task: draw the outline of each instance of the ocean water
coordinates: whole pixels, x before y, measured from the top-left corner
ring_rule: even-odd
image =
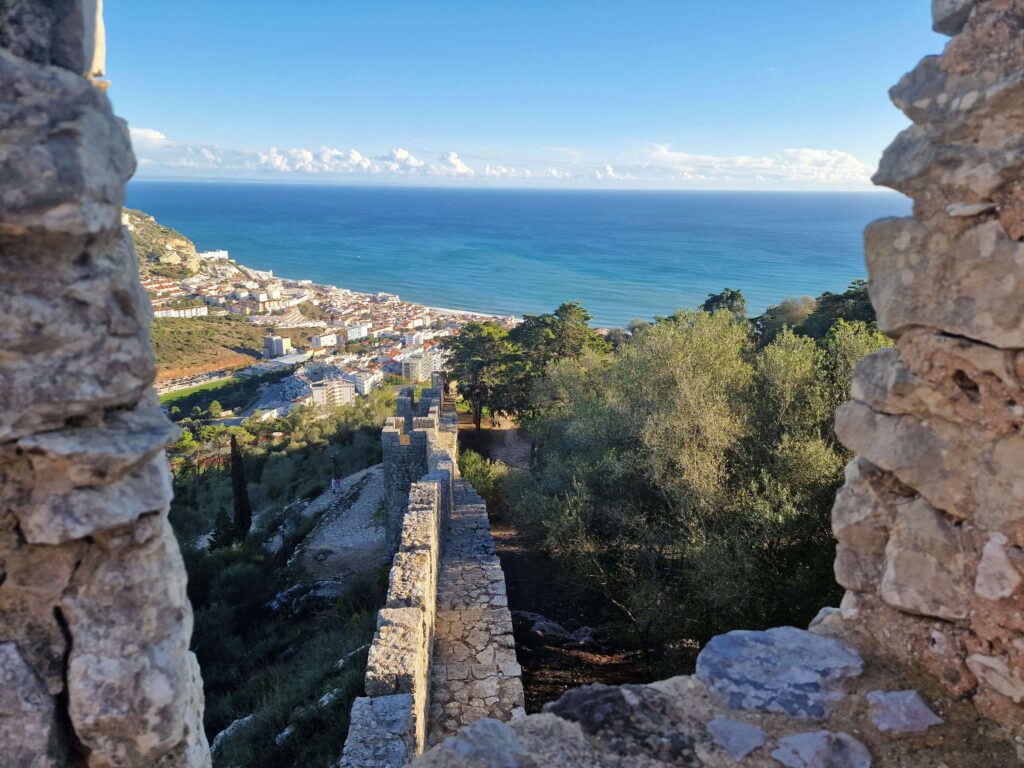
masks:
[[[699,305],[708,294],[729,287],[742,289],[752,315],[786,297],[842,290],[854,279],[867,277],[862,252],[862,229],[872,219],[909,214],[910,203],[889,193],[789,193],[562,191],[244,184],[134,181],[128,187],[128,206],[144,210],[194,240],[201,250],[226,249],[241,263],[289,278],[306,278],[360,291],[387,291],[424,304],[499,314],[545,313],[566,300],[581,300],[599,325],[611,326]]]

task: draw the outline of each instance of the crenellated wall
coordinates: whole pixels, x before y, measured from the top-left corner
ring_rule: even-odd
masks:
[[[102,81],[103,49],[102,7],[96,0],[19,0],[0,4],[0,765],[4,768],[206,766],[211,762],[202,727],[203,691],[196,661],[188,649],[192,625],[182,560],[167,519],[172,487],[163,448],[177,433],[161,412],[152,386],[155,370],[150,344],[150,307],[139,280],[131,238],[120,224],[126,182],[136,167],[126,126],[113,115]]]
[[[442,379],[435,373],[434,388],[425,390],[417,403],[411,390],[404,390],[398,400],[398,416],[389,420],[382,433],[386,495],[386,523],[390,538],[397,546],[391,569],[385,607],[378,613],[378,626],[369,651],[365,683],[366,697],[355,700],[342,765],[348,768],[403,765],[425,749],[427,734],[431,662],[433,653],[438,581],[444,527],[453,510],[453,484],[458,475],[455,450],[457,423],[453,411],[443,409]]]
[[[875,180],[914,198],[914,217],[875,222],[865,232],[870,293],[882,329],[897,337],[897,347],[872,355],[857,368],[851,401],[837,412],[837,433],[859,457],[850,465],[834,509],[834,527],[839,543],[835,577],[848,591],[842,606],[843,627],[883,651],[929,671],[954,695],[968,697],[989,715],[1024,734],[1024,335],[1024,65],[1024,4],[1013,0],[935,0],[935,29],[953,36],[942,55],[927,57],[891,90],[893,101],[914,123],[887,149]]]

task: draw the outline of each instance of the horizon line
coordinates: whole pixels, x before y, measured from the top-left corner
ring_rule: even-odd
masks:
[[[901,193],[883,186],[875,185],[868,188],[807,189],[715,188],[618,187],[572,186],[517,185],[485,184],[481,185],[461,184],[397,183],[391,181],[371,182],[365,180],[349,182],[342,180],[299,180],[244,178],[222,178],[175,176],[155,177],[132,177],[127,183],[171,183],[226,184],[305,187],[380,188],[474,191],[519,191],[620,193],[624,192],[699,193],[800,194],[889,194],[907,197]]]

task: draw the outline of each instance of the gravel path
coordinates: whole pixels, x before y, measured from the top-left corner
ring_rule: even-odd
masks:
[[[383,564],[387,557],[384,525],[380,513],[384,500],[383,470],[380,464],[345,478],[340,492],[325,491],[303,511],[304,515],[310,516],[322,513],[315,528],[297,549],[293,559],[302,563],[311,578],[333,577],[349,572],[355,573],[373,570]]]

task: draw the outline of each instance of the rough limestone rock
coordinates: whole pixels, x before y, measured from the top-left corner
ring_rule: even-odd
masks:
[[[871,300],[877,311],[879,328],[890,333],[899,333],[914,327],[926,326],[1002,348],[1024,347],[1024,243],[1011,239],[999,221],[988,221],[955,237],[935,232],[917,219],[886,219],[870,225],[866,233]],[[943,301],[935,302],[932,288],[941,285]]]
[[[932,0],[933,28],[938,32],[949,35],[954,35],[961,31],[976,0]]]
[[[379,766],[383,768],[398,768],[406,764],[416,753],[414,739],[415,727],[413,723],[413,697],[409,693],[383,696],[356,698],[351,709],[349,734],[340,764],[341,768],[349,768],[353,766]]]
[[[697,662],[697,677],[736,709],[781,712],[800,717],[819,718],[828,715],[830,703],[842,698],[841,684],[844,679],[859,676],[864,662],[856,651],[837,640],[790,627],[783,627],[760,632],[738,630],[714,637],[699,654]]]
[[[47,768],[63,765],[67,754],[67,746],[63,743],[56,717],[56,705],[45,686],[22,657],[13,641],[0,643],[0,741],[4,746],[4,754],[0,760],[5,765],[35,768]]]
[[[961,532],[925,500],[919,498],[900,505],[885,553],[885,568],[879,591],[880,596],[889,604],[907,612],[951,620],[967,618],[968,581],[965,576],[965,555]]]
[[[197,768],[211,764],[202,724],[202,685],[195,657],[188,650],[193,618],[185,593],[185,570],[167,518],[172,488],[164,448],[178,433],[161,412],[152,385],[155,369],[149,338],[151,309],[139,279],[131,237],[120,225],[126,182],[135,167],[126,124],[115,118],[101,84],[91,81],[103,68],[103,32],[100,0],[12,0],[0,4],[0,91],[4,105],[0,131],[0,683],[0,765],[111,768]]]
[[[1017,0],[933,0],[934,29],[953,36],[941,55],[926,57],[890,91],[893,101],[914,123],[885,151],[875,180],[914,198],[914,217],[876,221],[864,234],[870,293],[881,328],[897,337],[896,347],[871,355],[857,367],[849,402],[837,412],[836,431],[841,441],[858,454],[834,506],[838,579],[848,590],[840,614],[825,622],[830,633],[847,635],[875,651],[928,671],[953,695],[966,698],[1019,736],[1024,736],[1024,594],[1024,206],[1024,6]]]
[[[741,760],[752,752],[765,744],[768,739],[767,734],[758,726],[729,718],[718,717],[708,721],[707,730],[718,744],[735,760]]]
[[[772,752],[772,757],[788,768],[870,768],[872,763],[870,754],[865,746],[849,734],[818,731],[790,736],[780,740],[778,748]]]
[[[941,725],[944,721],[929,708],[916,690],[891,691],[872,691],[867,694],[870,712],[870,719],[879,730],[884,732],[909,733],[924,731],[933,726]]]

